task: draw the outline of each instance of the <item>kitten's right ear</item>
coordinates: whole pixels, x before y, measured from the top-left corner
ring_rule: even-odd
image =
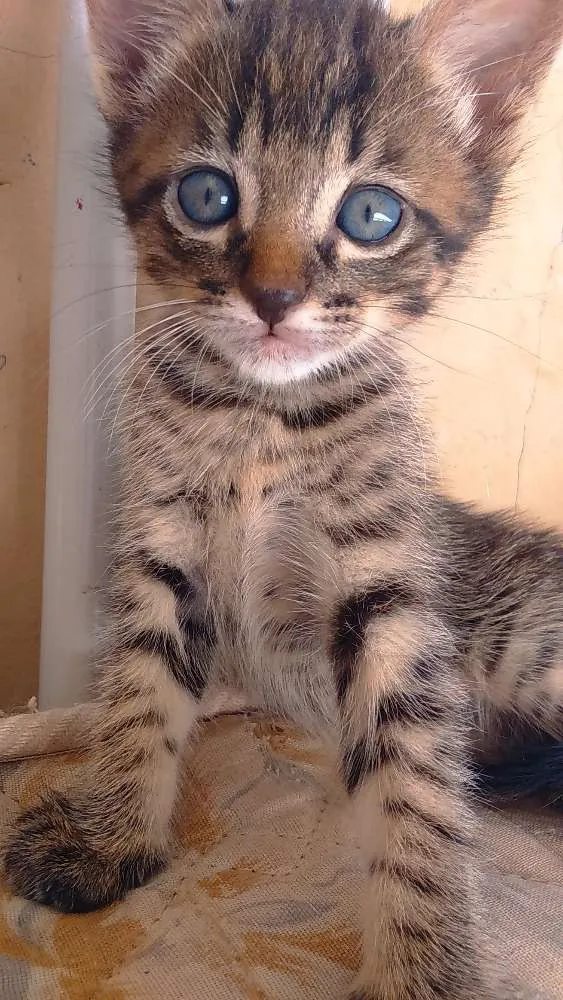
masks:
[[[93,77],[101,110],[110,121],[141,109],[143,98],[147,96],[147,72],[150,66],[159,57],[159,52],[192,25],[194,30],[224,9],[222,0],[119,0],[86,0],[93,57]]]
[[[148,28],[150,13],[155,11],[151,0],[86,0],[93,62],[92,73],[99,103],[103,113],[110,119],[116,117],[121,103],[121,111],[127,105],[129,96],[133,94],[136,83],[145,71],[147,60],[154,46]]]

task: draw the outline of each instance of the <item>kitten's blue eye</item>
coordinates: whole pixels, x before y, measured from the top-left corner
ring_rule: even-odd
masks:
[[[216,226],[224,223],[230,219],[236,214],[238,207],[238,195],[234,182],[221,172],[212,170],[198,170],[187,175],[180,181],[178,189],[178,200],[181,208],[188,219],[202,226]]]
[[[398,198],[386,189],[374,186],[356,190],[349,195],[342,205],[336,221],[339,228],[351,239],[364,243],[377,243],[386,239],[398,226],[402,216],[402,205]]]

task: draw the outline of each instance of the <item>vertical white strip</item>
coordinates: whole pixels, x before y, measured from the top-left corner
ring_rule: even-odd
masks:
[[[86,417],[85,412],[88,379],[113,346],[132,333],[134,325],[135,287],[134,261],[112,207],[102,192],[105,181],[95,175],[104,140],[103,126],[97,114],[90,86],[85,15],[82,0],[67,0],[62,37],[58,169],[51,338],[47,464],[45,558],[39,700],[42,708],[66,706],[83,698],[87,692],[100,585],[106,568],[114,473],[109,455],[109,421],[100,419],[102,406]]]

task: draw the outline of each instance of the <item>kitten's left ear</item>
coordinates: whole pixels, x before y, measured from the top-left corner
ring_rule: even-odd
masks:
[[[563,39],[563,0],[434,0],[415,20],[411,28],[417,49],[426,55],[431,65],[445,68],[466,82],[473,107],[472,124],[474,144],[478,153],[498,168],[508,167],[507,153],[515,139],[516,127],[550,67]]]

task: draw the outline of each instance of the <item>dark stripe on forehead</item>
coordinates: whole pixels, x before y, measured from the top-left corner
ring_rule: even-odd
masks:
[[[241,32],[241,46],[238,65],[240,69],[235,78],[232,70],[236,95],[230,95],[229,118],[227,124],[227,136],[230,148],[233,152],[237,151],[245,119],[254,101],[256,95],[259,66],[270,43],[272,32],[272,23],[271,12],[266,5],[252,6],[252,31]],[[233,15],[236,22],[239,16],[244,19],[247,15],[243,4],[241,9],[235,2]]]
[[[358,123],[353,117],[351,123],[349,149],[348,158],[351,163],[354,163],[361,155],[365,147],[365,132],[362,124]]]
[[[375,68],[367,58],[366,43],[375,29],[374,20],[374,10],[369,8],[365,5],[361,5],[358,10],[355,23],[352,30],[352,40],[356,63],[356,77],[351,102],[351,123],[349,153],[349,158],[352,163],[359,158],[365,147],[365,123],[367,119],[366,113],[371,102],[375,100],[379,83]]]
[[[363,122],[364,114],[376,92],[378,83],[370,42],[382,13],[370,2],[355,4],[345,17],[329,1],[309,7],[300,3],[286,5],[281,18],[277,20],[270,5],[259,5],[247,11],[242,4],[240,15],[241,33],[240,69],[235,76],[237,99],[231,98],[227,128],[228,141],[233,151],[238,148],[245,119],[251,108],[257,108],[264,145],[281,131],[289,131],[312,142],[329,138],[339,117],[346,125],[346,117],[350,117],[350,159],[356,159],[364,147]],[[285,76],[285,86],[280,88],[280,66]],[[322,44],[317,43],[322,34]]]
[[[268,143],[275,131],[275,104],[268,80],[263,76],[260,82],[259,96],[261,109],[261,120],[262,140],[264,144]]]
[[[230,105],[228,122],[227,123],[227,140],[230,148],[233,153],[237,151],[241,132],[243,127],[244,120],[239,103],[233,100]]]

